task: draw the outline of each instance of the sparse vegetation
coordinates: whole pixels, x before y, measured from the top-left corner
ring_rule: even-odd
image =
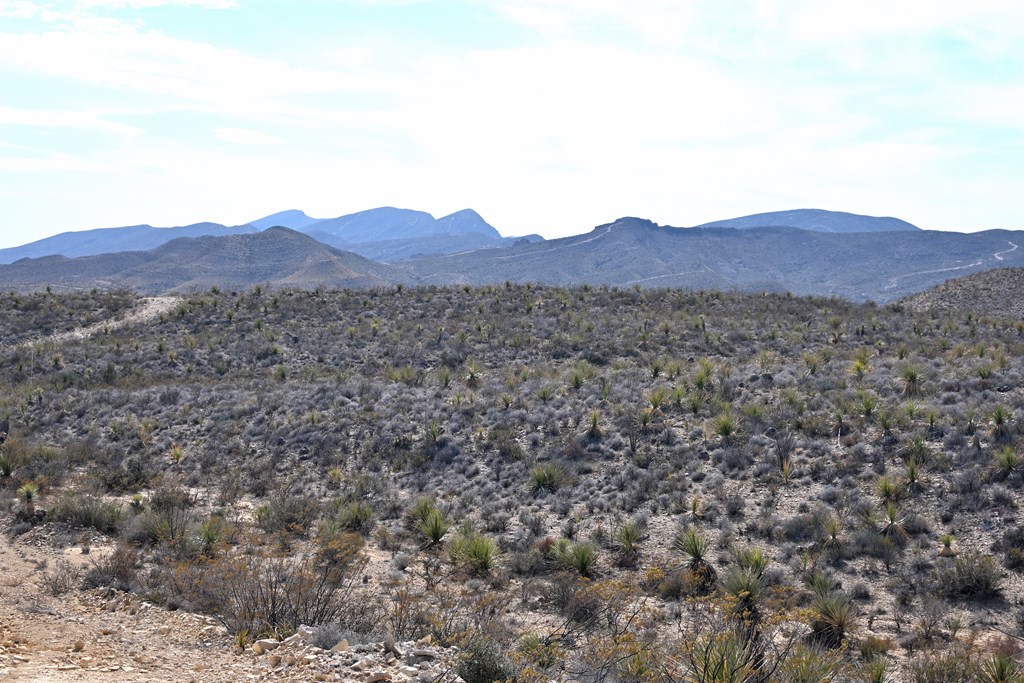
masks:
[[[696,680],[719,664],[741,680],[1012,680],[1014,656],[999,660],[962,618],[965,610],[988,609],[1000,631],[1022,636],[1012,601],[1024,586],[1024,534],[1020,530],[1024,337],[1007,321],[788,295],[513,285],[497,287],[387,289],[334,292],[252,290],[196,293],[149,325],[41,348],[6,346],[0,352],[0,417],[11,415],[16,428],[0,449],[0,489],[6,492],[5,526],[20,534],[41,523],[102,534],[116,550],[79,574],[54,568],[45,581],[55,594],[86,585],[136,591],[155,601],[217,615],[234,634],[284,636],[303,622],[357,635],[382,632],[466,645],[465,677],[654,681]],[[103,303],[99,293],[39,304],[44,329],[68,329],[62,315]],[[14,334],[30,334],[26,324],[6,321]]]

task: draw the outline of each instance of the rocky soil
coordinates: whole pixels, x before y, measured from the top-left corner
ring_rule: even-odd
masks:
[[[1024,268],[1005,268],[976,273],[965,277],[953,279],[904,300],[905,304],[915,310],[931,310],[953,312],[972,313],[976,315],[1000,318],[1024,319]]]
[[[428,639],[417,642],[352,644],[342,641],[329,651],[311,645],[313,630],[305,628],[284,641],[261,640],[242,650],[215,619],[190,613],[165,610],[129,594],[104,589],[72,591],[56,597],[49,592],[57,569],[64,562],[88,567],[91,553],[102,554],[107,548],[97,546],[84,555],[79,547],[62,551],[48,546],[45,530],[36,530],[15,540],[0,535],[0,606],[0,681],[173,681],[207,683],[268,680],[277,681],[358,681],[366,683],[385,681],[427,683],[460,681],[453,672],[459,651],[434,647]]]

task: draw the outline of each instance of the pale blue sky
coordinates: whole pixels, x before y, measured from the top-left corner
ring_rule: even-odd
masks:
[[[930,229],[1024,228],[1019,199],[1024,182],[1024,4],[1016,1],[648,0],[42,0],[0,0],[0,248],[66,230],[146,223],[168,226],[206,220],[235,224],[291,207],[324,218],[387,204],[443,214],[471,206],[505,234],[537,232],[551,237],[581,232],[626,214],[680,226],[762,211],[812,207],[900,217]]]

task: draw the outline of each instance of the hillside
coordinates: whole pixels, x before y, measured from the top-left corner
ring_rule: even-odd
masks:
[[[179,238],[150,251],[117,253],[68,259],[60,257],[21,260],[13,264],[0,265],[0,281],[6,287],[23,290],[50,288],[61,290],[101,288],[126,288],[149,294],[206,289],[215,286],[226,288],[243,288],[262,283],[312,288],[321,287],[369,287],[403,280],[386,266],[324,245],[301,233],[285,228],[272,228],[259,233],[221,237]]]
[[[0,589],[0,678],[16,680],[182,680],[227,681],[259,676],[280,680],[548,681],[615,680],[650,683],[696,680],[709,648],[737,666],[817,674],[769,677],[768,681],[984,681],[979,670],[1012,656],[1024,631],[1024,462],[1024,339],[1015,326],[970,315],[775,294],[502,284],[483,287],[393,287],[338,291],[267,288],[207,290],[167,302],[141,319],[104,294],[5,294],[0,324],[10,330],[52,329],[53,336],[0,348],[0,416],[10,416],[9,436],[0,447],[0,562],[8,573]],[[78,316],[89,320],[90,336],[63,334]],[[108,309],[109,327],[86,313]]]
[[[932,310],[950,313],[969,313],[978,316],[1024,320],[1024,268],[1002,268],[976,273],[965,277],[948,280],[934,287],[904,299],[903,303],[916,310]]]
[[[507,281],[570,285],[583,283],[649,287],[716,288],[743,291],[779,291],[885,302],[895,300],[957,274],[1024,262],[1024,252],[1014,245],[1024,243],[1024,234],[998,231],[967,234],[925,231],[841,234],[775,227],[752,230],[721,228],[673,228],[634,218],[624,218],[582,235],[511,248],[413,260],[401,266],[421,282],[482,284]]]
[[[820,232],[837,233],[880,232],[919,230],[918,227],[900,219],[889,217],[875,217],[849,213],[814,209],[799,209],[786,211],[762,213],[706,223],[696,227],[728,227],[742,229],[751,229],[767,227],[789,227]]]

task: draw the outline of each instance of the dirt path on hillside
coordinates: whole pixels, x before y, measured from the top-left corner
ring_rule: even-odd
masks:
[[[47,577],[65,560],[88,568],[90,559],[77,549],[63,550],[46,546],[46,542],[33,539],[34,532],[13,541],[4,533],[0,537],[0,681],[171,681],[222,682],[260,679],[267,671],[250,653],[235,655],[231,638],[214,620],[192,614],[170,612],[127,594],[100,589],[87,591],[75,590],[56,597],[49,593]]]
[[[57,344],[73,340],[79,340],[134,324],[148,321],[168,312],[182,300],[178,297],[170,296],[144,298],[141,304],[120,317],[103,321],[64,332],[57,333],[24,342],[23,345]]]

